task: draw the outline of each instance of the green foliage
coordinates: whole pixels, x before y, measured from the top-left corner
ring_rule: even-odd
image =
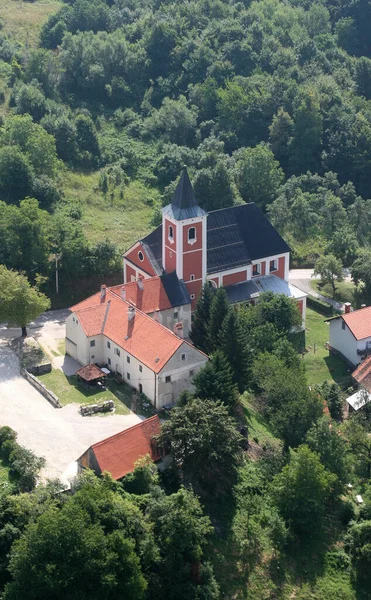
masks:
[[[349,532],[350,540],[350,551],[353,565],[355,569],[357,577],[361,580],[361,582],[369,586],[371,581],[370,567],[371,563],[371,520],[367,520],[359,523],[355,523],[351,528]]]
[[[181,470],[185,483],[190,484],[201,493],[217,491],[221,493],[229,491],[236,477],[240,450],[240,436],[237,431],[234,420],[229,416],[227,408],[219,402],[210,400],[201,400],[196,398],[181,407],[176,407],[171,411],[170,418],[163,425],[161,435],[162,442],[169,447],[173,459]]]
[[[327,470],[337,475],[339,481],[343,483],[346,481],[348,473],[347,460],[347,444],[337,427],[324,416],[308,431],[306,438],[306,442],[311,449],[319,455],[322,463]]]
[[[324,520],[326,513],[326,503],[332,497],[334,484],[336,480],[336,476],[328,471],[321,463],[318,455],[306,446],[301,446],[295,451],[291,451],[289,464],[284,467],[281,473],[274,477],[271,487],[272,497],[285,521],[296,533],[308,536],[315,536]]]
[[[343,278],[343,267],[341,261],[331,254],[328,254],[317,259],[315,264],[314,275],[318,275],[321,277],[321,281],[325,284],[327,283],[331,284],[333,293],[333,298],[335,297],[336,287],[336,281],[342,282]]]
[[[219,340],[221,349],[227,359],[233,374],[233,379],[241,393],[244,390],[248,380],[249,364],[249,354],[241,322],[237,311],[231,308],[223,320],[221,327]]]
[[[224,288],[218,288],[213,297],[210,310],[210,316],[207,327],[207,345],[209,352],[214,352],[220,347],[221,337],[221,325],[231,309],[229,303],[226,292]]]
[[[208,346],[208,326],[210,318],[210,313],[213,296],[212,288],[208,282],[203,285],[202,292],[197,301],[192,324],[192,330],[190,334],[191,340],[196,347],[207,353],[209,349]]]
[[[218,400],[222,401],[225,405],[230,407],[237,403],[238,399],[238,389],[233,380],[233,373],[226,357],[221,351],[216,351],[211,358],[200,370],[193,378],[193,384],[195,388],[195,396],[201,399]]]
[[[22,332],[25,332],[26,325],[50,307],[50,301],[46,296],[32,287],[25,276],[9,270],[4,266],[0,264],[0,319],[12,325],[17,325],[22,327]]]
[[[237,182],[240,193],[245,202],[254,202],[263,210],[274,201],[278,193],[279,188],[283,181],[283,173],[271,150],[266,145],[259,145],[254,148],[248,148],[239,150],[235,155],[236,159],[236,166]]]

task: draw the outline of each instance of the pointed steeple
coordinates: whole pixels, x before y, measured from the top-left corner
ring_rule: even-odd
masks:
[[[199,207],[193,188],[188,175],[187,168],[183,167],[182,172],[170,204],[163,211],[177,220],[183,220],[205,215],[205,211]]]

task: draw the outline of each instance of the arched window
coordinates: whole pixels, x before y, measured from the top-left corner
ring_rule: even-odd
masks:
[[[188,242],[190,243],[194,243],[196,240],[196,228],[194,227],[190,227],[188,231]]]
[[[173,233],[173,229],[172,225],[169,225],[169,238],[172,239],[174,238]]]
[[[138,253],[138,257],[141,262],[143,262],[144,258],[144,256],[142,252],[140,250]]]

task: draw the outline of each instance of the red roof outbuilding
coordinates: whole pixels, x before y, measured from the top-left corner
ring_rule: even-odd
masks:
[[[95,471],[98,475],[107,470],[115,480],[119,480],[129,473],[133,471],[136,461],[143,456],[149,455],[154,462],[162,458],[162,454],[153,438],[159,434],[161,429],[161,424],[157,414],[119,433],[92,445],[78,460],[79,465],[84,468],[89,468]]]
[[[371,305],[354,311],[346,314],[341,315],[341,317],[345,322],[348,327],[356,340],[361,340],[366,338],[371,337]]]

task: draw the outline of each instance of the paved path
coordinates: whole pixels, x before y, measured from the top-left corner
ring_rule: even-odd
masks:
[[[32,450],[38,455],[46,457],[46,466],[42,473],[42,478],[52,478],[61,477],[64,472],[90,445],[118,432],[140,421],[140,417],[132,413],[128,415],[114,415],[87,417],[82,417],[78,412],[78,404],[72,404],[60,409],[55,409],[20,375],[18,358],[3,340],[0,344],[0,425],[7,425],[13,428],[18,434],[18,440],[20,444]]]
[[[336,301],[331,298],[326,297],[316,291],[311,285],[311,280],[314,279],[320,280],[320,276],[314,276],[314,269],[294,269],[289,271],[289,281],[294,285],[300,289],[316,298],[320,299],[334,306],[335,309],[340,310],[344,310],[344,304]],[[344,279],[349,279],[350,281],[350,276],[348,270],[344,270]]]

